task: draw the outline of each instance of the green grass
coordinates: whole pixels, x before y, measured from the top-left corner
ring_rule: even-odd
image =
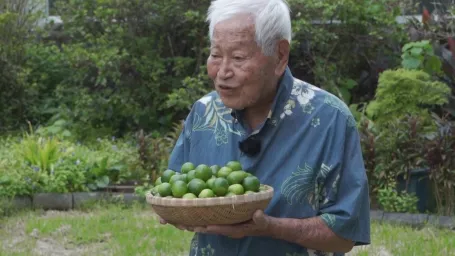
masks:
[[[373,224],[372,229],[372,233],[373,243],[384,247],[393,255],[407,256],[426,255],[430,256],[437,255],[455,255],[455,232],[450,230],[443,229],[439,229],[429,226],[420,229],[416,229],[408,226],[402,226],[394,224],[384,224]]]
[[[188,250],[192,234],[162,225],[158,222],[150,210],[140,206],[128,208],[122,208],[121,206],[109,205],[88,211],[63,213],[52,211],[46,213],[41,211],[25,213],[15,217],[10,217],[0,222],[0,255],[35,255],[39,252],[43,255],[148,255],[185,255]]]
[[[181,231],[169,226],[160,225],[156,218],[147,206],[140,206],[126,207],[119,205],[96,205],[86,210],[65,212],[47,211],[31,211],[0,219],[0,256],[7,256],[60,255],[64,256],[75,255],[139,255],[161,255],[172,256],[187,255],[192,233]],[[455,255],[455,232],[448,230],[441,230],[431,227],[426,227],[422,229],[386,224],[372,223],[372,246],[358,248],[348,255],[397,255],[401,256],[428,255]]]

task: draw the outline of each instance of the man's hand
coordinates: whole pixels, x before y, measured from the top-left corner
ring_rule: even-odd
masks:
[[[347,253],[353,248],[354,242],[342,238],[335,234],[325,223],[320,217],[315,217],[304,219],[280,218],[269,216],[259,210],[254,213],[252,220],[244,223],[233,225],[215,225],[203,227],[193,227],[173,225],[181,230],[187,230],[193,232],[222,235],[229,237],[238,239],[247,236],[265,236],[288,241],[310,249],[326,252],[342,252]],[[160,220],[161,224],[166,224],[165,220]]]
[[[176,225],[170,224],[183,231],[188,230],[186,231],[194,232],[210,234],[214,234],[227,236],[233,238],[241,238],[247,236],[256,236],[265,235],[270,221],[270,217],[266,215],[260,209],[254,213],[252,220],[243,223],[232,225],[221,225],[199,226],[190,226]],[[166,221],[160,218],[160,224],[168,224]]]
[[[237,239],[242,238],[246,236],[261,236],[266,234],[269,227],[270,217],[264,214],[262,210],[257,210],[254,214],[252,220],[243,223],[232,225],[213,225],[205,227],[198,227],[194,228],[194,232],[212,234],[222,235],[233,238]]]

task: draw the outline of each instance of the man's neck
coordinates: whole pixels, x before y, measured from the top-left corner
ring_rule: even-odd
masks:
[[[250,129],[255,130],[266,120],[271,108],[272,102],[269,103],[269,104],[261,106],[261,108],[246,109],[244,117],[246,122],[250,128]]]
[[[266,97],[261,101],[255,104],[257,105],[244,109],[244,120],[251,130],[255,130],[259,128],[263,122],[267,119],[278,91],[283,76],[275,81],[276,86],[274,86],[274,89],[270,91]]]
[[[256,130],[267,118],[271,110],[276,94],[277,90],[274,91],[274,92],[265,99],[255,106],[245,109],[244,114],[244,120],[252,130]]]

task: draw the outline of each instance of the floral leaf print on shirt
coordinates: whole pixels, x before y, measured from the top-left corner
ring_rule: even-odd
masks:
[[[308,250],[308,256],[331,256],[334,254],[332,253],[327,253],[315,250]]]
[[[215,254],[215,249],[210,246],[212,245],[208,244],[206,247],[201,249],[201,255],[204,256],[214,256]]]
[[[325,213],[320,216],[323,221],[331,228],[333,228],[336,222],[336,216],[331,214],[330,214]]]
[[[194,236],[191,241],[190,250],[193,251],[194,251],[195,255],[197,255],[198,247],[198,239],[197,234],[195,235]]]
[[[195,117],[194,124],[192,130],[195,131],[211,131],[214,133],[217,145],[228,144],[228,137],[229,133],[232,133],[241,136],[244,134],[240,131],[232,128],[232,124],[231,109],[224,106],[220,98],[216,98],[216,99],[211,96],[206,96],[199,100],[199,102],[205,105],[205,112],[202,117],[197,113],[195,113]]]
[[[320,124],[320,118],[313,118],[311,122],[311,125],[315,128],[319,126]]]
[[[298,167],[298,171],[293,172],[283,183],[281,187],[281,191],[282,195],[286,198],[288,204],[293,205],[294,203],[303,204],[306,200],[312,207],[314,209],[318,208],[321,196],[322,190],[322,186],[331,169],[330,167],[325,164],[322,164],[320,170],[314,171],[312,167],[305,163],[303,168]]]
[[[311,103],[309,102],[314,98],[315,94],[315,91],[302,81],[295,79],[291,93],[291,95],[295,96],[297,100],[302,107]]]
[[[324,103],[327,104],[332,107],[335,108],[339,111],[347,118],[349,128],[350,127],[354,127],[356,126],[356,122],[349,108],[338,98],[332,94],[330,94],[326,96],[324,100]]]
[[[280,116],[281,119],[284,119],[284,117],[289,116],[293,114],[292,110],[294,109],[296,105],[294,100],[288,100],[285,106],[284,107],[283,113]]]

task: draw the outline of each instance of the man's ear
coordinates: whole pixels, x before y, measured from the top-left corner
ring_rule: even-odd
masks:
[[[277,57],[276,62],[277,60],[277,65],[275,71],[276,76],[281,76],[284,72],[288,64],[289,57],[290,53],[290,45],[288,41],[286,40],[281,40],[276,44],[277,50]]]

